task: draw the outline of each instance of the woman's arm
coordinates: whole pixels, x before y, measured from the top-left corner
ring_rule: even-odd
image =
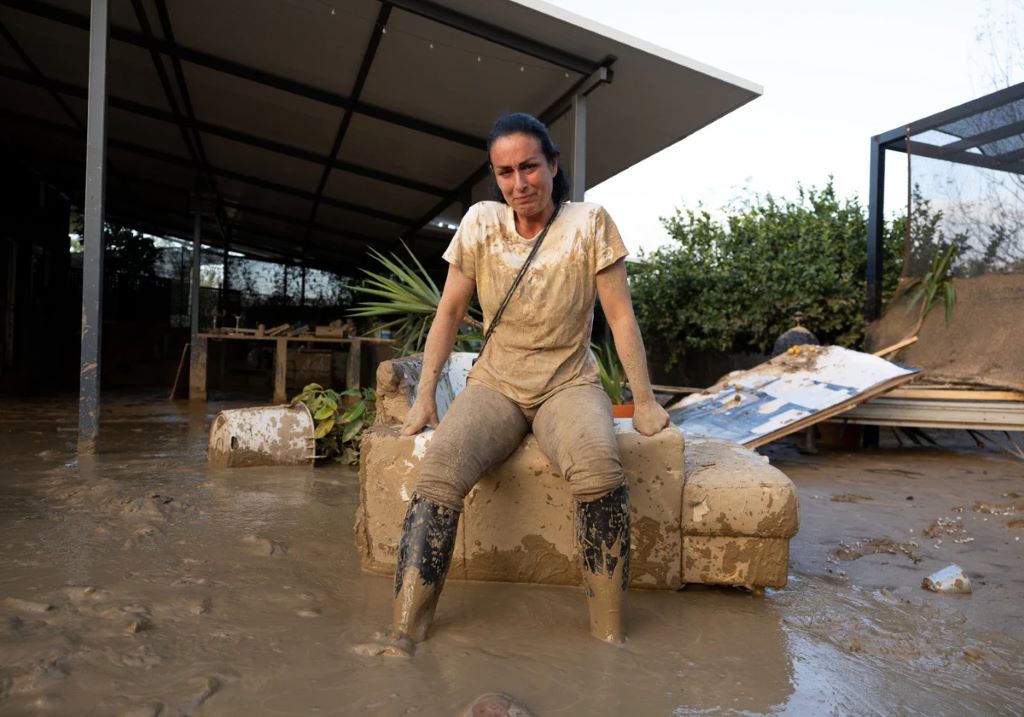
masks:
[[[422,370],[415,401],[408,414],[402,429],[402,435],[413,435],[428,425],[435,427],[440,423],[437,414],[435,394],[441,371],[451,352],[459,327],[463,321],[475,291],[475,281],[466,275],[454,265],[450,265],[441,298],[425,344]]]
[[[615,347],[628,379],[635,405],[633,424],[637,431],[644,435],[652,435],[665,428],[669,421],[668,413],[656,401],[651,387],[643,341],[635,318],[628,285],[624,258],[619,260],[597,274],[597,290],[603,311],[613,335]]]

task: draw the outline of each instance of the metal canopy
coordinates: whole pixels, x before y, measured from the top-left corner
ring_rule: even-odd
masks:
[[[418,248],[438,252],[456,224],[466,202],[485,196],[484,137],[501,111],[524,110],[544,117],[564,151],[583,138],[587,186],[593,186],[692,133],[761,94],[756,85],[535,1],[413,0],[220,0],[214,3],[156,0],[110,0],[110,42],[107,63],[107,216],[149,232],[192,239],[195,233],[189,196],[199,186],[203,192],[202,241],[263,257],[346,272],[359,262],[368,247],[389,248],[401,237],[416,238]],[[83,207],[90,6],[88,0],[0,0],[0,137],[8,149]],[[572,120],[573,99],[587,95],[585,135]]]
[[[1019,83],[878,135],[871,138],[869,208],[869,221],[866,313],[869,320],[879,318],[881,310],[881,297],[883,214],[885,151],[892,150],[1015,174],[1024,174],[1024,83]]]

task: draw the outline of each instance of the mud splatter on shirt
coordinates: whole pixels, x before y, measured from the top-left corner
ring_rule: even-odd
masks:
[[[523,407],[534,407],[565,387],[599,382],[596,365],[589,349],[596,295],[596,274],[628,254],[614,221],[602,206],[584,202],[564,204],[489,342],[485,353],[469,373],[469,379],[490,386]],[[512,207],[498,202],[480,202],[469,209],[443,258],[474,280],[487,327],[491,321],[537,238],[523,238],[516,230]]]

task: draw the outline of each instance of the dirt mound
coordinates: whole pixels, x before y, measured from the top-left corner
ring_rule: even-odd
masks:
[[[968,279],[955,279],[956,301],[950,323],[946,326],[944,308],[938,304],[926,317],[916,343],[902,350],[895,358],[896,362],[924,369],[926,381],[1004,388],[1024,391],[1024,331],[1020,327],[1020,317],[1024,315],[1024,274],[1001,275],[992,274]],[[909,292],[904,292],[890,303],[884,316],[869,326],[865,343],[867,351],[872,352],[893,344],[908,336],[917,321],[917,307],[907,312]]]

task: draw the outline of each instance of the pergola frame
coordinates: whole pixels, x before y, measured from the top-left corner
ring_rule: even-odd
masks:
[[[0,84],[21,99],[0,109],[6,149],[85,212],[79,448],[92,451],[99,428],[100,347],[103,235],[104,219],[112,218],[148,232],[192,242],[191,333],[194,347],[198,331],[198,277],[203,243],[222,248],[226,272],[229,250],[302,268],[303,296],[307,266],[350,272],[370,247],[387,251],[404,238],[430,254],[449,239],[458,214],[485,193],[484,128],[499,111],[527,110],[563,134],[573,202],[583,200],[587,182],[601,182],[762,94],[760,86],[534,0],[502,0],[479,5],[465,0],[362,0],[330,25],[261,3],[263,42],[232,44],[211,28],[231,20],[227,4],[192,12],[162,0],[87,0],[61,0],[0,0],[0,45],[11,49],[0,63]],[[311,39],[310,51],[293,41],[294,63],[277,62],[271,18]],[[71,62],[54,62],[54,47],[83,47],[78,30],[88,33],[88,86]],[[447,52],[428,55],[418,32],[456,41]],[[467,64],[453,65],[452,51],[472,54]],[[113,67],[114,93],[107,92],[108,67]],[[451,70],[447,87],[431,79]],[[323,3],[309,1],[310,9],[327,14]],[[587,145],[602,148],[588,163]],[[221,104],[221,91],[239,103]],[[395,40],[383,40],[389,29],[397,29]],[[627,80],[610,85],[617,71]],[[113,137],[106,137],[109,113]]]
[[[1024,83],[1020,83],[872,137],[870,141],[870,168],[866,316],[869,321],[879,318],[881,314],[883,256],[885,167],[886,150],[891,150],[1014,174],[1024,174],[1024,110],[1014,110],[1014,104],[1024,101]],[[957,136],[957,140],[941,145],[913,138],[933,130]],[[992,145],[1021,135],[1020,146],[1007,150]],[[962,127],[950,130],[950,125],[972,119],[977,121],[974,131],[963,131]],[[1002,118],[993,118],[1003,107],[1007,110]]]
[[[481,139],[364,104],[359,99],[393,5],[585,75],[571,89],[538,116],[548,124],[568,111],[574,112],[573,141],[573,167],[581,172],[574,181],[572,199],[582,202],[584,191],[586,96],[603,83],[611,82],[611,58],[596,66],[586,60],[422,0],[382,1],[372,40],[366,49],[351,97],[343,97],[176,45],[165,0],[155,0],[166,41],[154,37],[141,0],[130,0],[143,33],[109,25],[109,0],[92,0],[89,17],[31,0],[2,0],[6,4],[58,21],[90,29],[89,88],[48,79],[25,57],[34,72],[25,73],[12,68],[2,68],[3,76],[46,88],[74,119],[63,97],[86,98],[88,109],[86,128],[75,117],[75,124],[87,134],[87,147],[84,216],[86,250],[83,281],[83,317],[80,374],[79,451],[93,453],[99,428],[103,225],[105,220],[104,193],[106,174],[106,109],[108,105],[177,125],[199,176],[215,199],[214,212],[221,235],[226,264],[231,239],[224,201],[202,143],[202,132],[323,165],[323,171],[312,204],[300,253],[304,255],[330,172],[334,168],[442,197],[437,205],[416,221],[346,202],[341,204],[347,209],[409,224],[406,236],[413,234],[463,196],[487,174],[486,163],[452,191],[338,160],[337,155],[354,112],[361,113],[481,149],[486,145]],[[329,155],[324,156],[196,119],[181,64],[182,59],[314,99],[327,100],[345,110]],[[107,96],[107,49],[111,38],[148,48],[171,111],[167,112],[133,101]],[[197,185],[192,210],[194,216],[190,335],[194,346],[199,332],[198,311],[202,232],[202,190]],[[184,111],[179,107],[160,54],[170,56]],[[232,173],[232,178],[273,187],[273,183]],[[142,147],[125,147],[135,151],[153,152]],[[16,39],[7,37],[17,49]]]

